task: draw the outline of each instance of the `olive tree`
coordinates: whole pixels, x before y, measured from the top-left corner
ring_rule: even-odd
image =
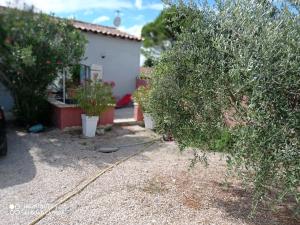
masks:
[[[300,33],[299,14],[290,2],[285,2],[281,5],[273,5],[266,1],[249,1],[245,0],[235,1],[216,1],[215,7],[205,5],[200,7],[190,2],[188,6],[198,10],[198,17],[177,37],[177,41],[171,49],[164,53],[156,69],[156,79],[153,79],[152,89],[150,95],[151,107],[158,131],[162,133],[171,132],[182,150],[188,147],[204,150],[204,155],[199,153],[199,158],[204,159],[206,151],[227,151],[227,161],[230,168],[234,168],[254,186],[253,206],[270,196],[272,200],[283,200],[287,197],[293,197],[298,207],[300,199],[299,188],[300,182]],[[182,0],[179,4],[173,3],[181,11]],[[235,123],[228,123],[228,114]]]
[[[13,97],[15,105],[14,113],[17,119],[24,124],[30,124],[38,122],[50,116],[44,113],[47,106],[46,99],[46,89],[57,77],[59,72],[64,68],[69,67],[69,68],[78,63],[83,55],[86,41],[83,35],[70,24],[67,20],[61,19],[42,13],[35,12],[27,7],[27,9],[21,10],[10,8],[1,8],[0,13],[0,47],[1,51],[0,62],[0,82],[4,84],[10,91]]]

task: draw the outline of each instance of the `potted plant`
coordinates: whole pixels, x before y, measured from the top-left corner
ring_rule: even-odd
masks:
[[[137,108],[136,107],[141,107],[143,113],[143,117],[145,126],[145,128],[150,129],[154,129],[155,125],[154,121],[151,115],[148,104],[149,104],[149,93],[150,89],[148,87],[140,86],[133,94],[133,99],[135,103],[135,109],[137,115],[138,115],[139,109]]]
[[[112,87],[110,84],[101,82],[94,82],[86,81],[83,85],[79,87],[76,93],[75,97],[84,114],[81,115],[82,121],[82,125],[83,135],[89,137],[94,137],[96,132],[97,124],[99,119],[99,115],[104,112],[110,107],[115,106],[115,99],[113,98]]]
[[[143,92],[142,88],[138,88],[132,95],[132,99],[134,104],[134,119],[138,122],[143,121],[144,117],[143,118],[142,103],[143,93],[141,92]],[[143,87],[142,85],[141,87]]]

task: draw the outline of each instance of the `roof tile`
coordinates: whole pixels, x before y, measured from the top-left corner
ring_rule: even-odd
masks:
[[[104,26],[100,25],[83,22],[81,21],[73,20],[71,21],[74,27],[81,30],[89,32],[99,33],[105,35],[116,37],[118,37],[131,40],[139,41],[143,40],[139,37],[137,37],[133,35],[131,35],[125,32],[119,30],[113,27]]]

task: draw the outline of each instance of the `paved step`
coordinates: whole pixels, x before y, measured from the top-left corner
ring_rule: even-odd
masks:
[[[137,121],[133,118],[127,118],[125,119],[115,119],[114,121],[114,125],[124,126],[137,125],[143,125],[143,122],[141,121]]]

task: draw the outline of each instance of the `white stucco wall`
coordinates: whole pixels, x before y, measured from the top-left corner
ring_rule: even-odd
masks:
[[[88,65],[95,64],[99,64],[103,66],[103,81],[113,81],[117,84],[114,88],[114,94],[118,99],[128,93],[132,93],[135,89],[135,80],[139,73],[140,57],[140,52],[141,42],[126,39],[116,38],[109,36],[87,32],[85,33],[88,43],[86,48],[85,55],[86,59],[82,61],[83,64]]]

